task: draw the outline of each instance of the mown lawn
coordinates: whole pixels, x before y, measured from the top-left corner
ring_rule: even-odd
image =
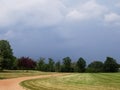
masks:
[[[5,70],[1,72],[0,73],[0,79],[6,79],[19,77],[30,76],[43,75],[53,74],[50,72],[43,72],[32,70]]]
[[[22,86],[30,89],[31,90],[120,90],[120,73],[83,73],[79,74],[72,74],[63,76],[55,77],[46,78],[42,79],[38,79],[23,81],[21,84]]]

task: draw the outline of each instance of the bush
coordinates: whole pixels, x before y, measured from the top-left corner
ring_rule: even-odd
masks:
[[[103,72],[103,68],[104,64],[100,61],[95,61],[93,62],[88,65],[87,72],[95,72],[95,73],[99,72]]]

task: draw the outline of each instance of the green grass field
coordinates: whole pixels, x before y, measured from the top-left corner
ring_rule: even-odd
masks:
[[[21,84],[22,86],[31,90],[120,90],[120,73],[83,73],[79,74],[73,74],[62,76],[56,77],[52,77],[48,78],[40,79],[29,80],[21,82]]]
[[[19,77],[30,76],[42,75],[53,74],[50,72],[43,72],[32,70],[5,70],[1,72],[0,73],[0,79],[6,79]]]

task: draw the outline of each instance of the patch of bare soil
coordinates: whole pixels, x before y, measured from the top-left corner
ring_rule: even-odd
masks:
[[[31,79],[44,78],[52,77],[57,76],[64,75],[62,74],[54,74],[50,75],[42,75],[36,76],[22,77],[18,78],[8,79],[0,80],[0,90],[26,90],[21,86],[19,84],[20,82]]]

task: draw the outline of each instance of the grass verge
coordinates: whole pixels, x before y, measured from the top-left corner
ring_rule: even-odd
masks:
[[[0,73],[0,79],[4,79],[15,78],[19,77],[32,76],[40,75],[44,75],[53,74],[50,72],[43,72],[32,70],[5,70],[1,72]]]
[[[120,73],[83,73],[79,74],[74,74],[62,76],[57,77],[53,77],[47,78],[37,79],[29,80],[21,82],[21,84],[22,86],[31,90],[120,90]]]

